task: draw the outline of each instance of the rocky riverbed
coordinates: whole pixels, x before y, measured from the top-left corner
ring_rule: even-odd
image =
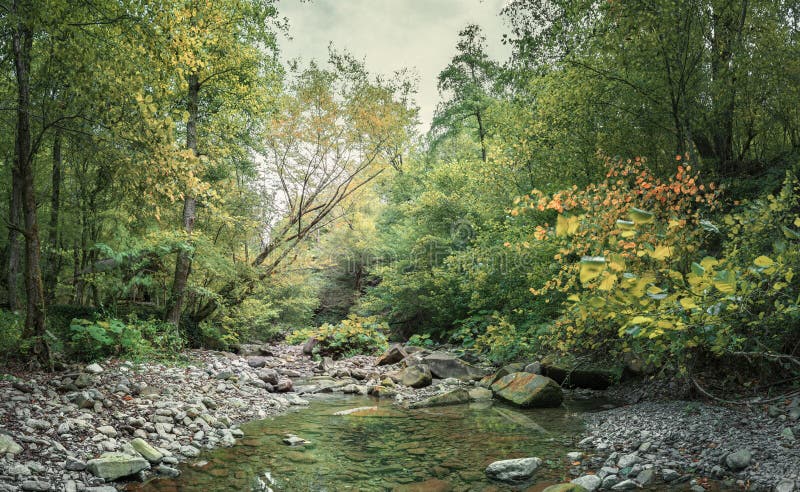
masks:
[[[339,361],[326,358],[319,362],[303,354],[301,347],[277,345],[244,347],[240,354],[204,351],[189,351],[190,364],[177,366],[110,360],[57,373],[15,374],[0,381],[0,491],[51,490],[110,492],[117,489],[119,478],[141,480],[153,475],[176,476],[178,462],[195,458],[203,448],[233,445],[242,434],[238,424],[282,413],[290,408],[305,405],[319,393],[334,392],[369,394],[411,407],[492,399],[492,392],[478,385],[476,380],[486,371],[458,365],[446,356],[432,356],[423,367],[407,368],[409,354],[388,352],[381,358],[359,356]],[[800,483],[800,450],[793,436],[800,436],[800,402],[796,399],[768,408],[732,409],[691,402],[645,402],[587,415],[587,434],[578,438],[570,472],[586,490],[636,488],[661,483],[701,490],[709,477],[731,489],[793,491]],[[598,392],[574,391],[569,397],[597,396]],[[454,377],[443,378],[451,370]]]

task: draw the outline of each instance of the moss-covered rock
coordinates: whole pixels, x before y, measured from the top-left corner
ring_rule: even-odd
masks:
[[[150,468],[150,463],[141,456],[133,456],[122,453],[105,453],[100,458],[92,459],[87,462],[87,470],[96,476],[108,480],[115,480],[119,478],[131,475]]]

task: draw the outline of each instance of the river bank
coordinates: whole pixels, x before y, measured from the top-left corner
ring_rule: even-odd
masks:
[[[242,434],[238,425],[284,412],[292,407],[303,406],[321,392],[369,393],[408,405],[428,397],[461,389],[468,390],[472,399],[487,398],[474,384],[446,379],[418,390],[391,382],[389,376],[395,376],[401,364],[376,365],[375,357],[359,356],[339,361],[314,361],[298,347],[277,345],[248,348],[242,355],[205,351],[188,352],[191,363],[179,366],[111,360],[59,373],[16,374],[0,381],[0,490],[54,490],[108,492],[116,489],[115,474],[132,469],[139,480],[154,475],[175,476],[179,461],[195,459],[202,449],[233,445]],[[728,490],[795,490],[795,481],[800,479],[800,449],[790,433],[800,436],[800,400],[789,400],[767,408],[728,408],[685,401],[646,401],[586,415],[586,432],[575,439],[575,450],[582,453],[568,472],[590,488],[595,484],[618,490],[662,483],[673,487],[700,490],[709,477]],[[119,453],[111,466],[94,460],[103,453]],[[601,396],[602,392],[578,390],[567,397],[580,398]]]

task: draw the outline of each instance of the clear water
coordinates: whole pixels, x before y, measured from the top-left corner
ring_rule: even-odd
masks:
[[[204,452],[196,461],[181,466],[182,475],[176,479],[154,479],[143,484],[129,485],[128,490],[143,491],[241,491],[262,490],[265,483],[275,491],[459,491],[536,490],[568,478],[569,463],[565,461],[565,453],[576,450],[574,440],[582,430],[581,413],[598,409],[605,401],[567,401],[563,408],[522,410],[491,402],[412,410],[401,409],[388,402],[365,397],[348,397],[331,395],[323,400],[316,400],[307,408],[270,419],[252,422],[242,426],[245,436],[236,446]],[[489,482],[482,471],[494,460],[536,456],[545,460],[544,466],[537,471],[535,483],[513,489]],[[291,447],[281,441],[288,432],[311,441],[311,445]],[[333,415],[339,410],[378,405],[378,410],[351,415]]]

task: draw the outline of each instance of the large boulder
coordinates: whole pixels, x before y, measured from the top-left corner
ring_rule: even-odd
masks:
[[[512,373],[517,372],[524,372],[525,365],[521,363],[512,363],[502,367],[494,374],[490,374],[482,378],[478,384],[480,386],[488,388],[495,382],[505,376]]]
[[[491,389],[497,397],[522,407],[559,407],[563,400],[563,391],[557,383],[548,377],[525,372],[517,372],[505,376],[492,384]]]
[[[560,484],[552,485],[543,490],[542,492],[587,492],[586,488],[578,484],[574,483],[564,483]]]
[[[485,470],[485,474],[490,478],[498,481],[515,483],[516,482],[523,482],[529,480],[542,463],[541,458],[532,457],[527,458],[521,458],[497,461],[490,464]]]
[[[418,364],[420,365],[411,366],[404,369],[399,373],[400,381],[403,385],[415,388],[422,388],[430,385],[432,381],[432,377],[431,372],[428,366],[424,364]]]
[[[108,480],[115,480],[119,478],[131,475],[150,468],[150,464],[147,460],[140,456],[133,456],[122,453],[105,453],[101,457],[87,461],[87,470],[96,476]]]
[[[592,364],[581,363],[569,360],[556,360],[552,358],[546,358],[541,365],[541,373],[550,378],[560,385],[571,388],[576,387],[603,390],[620,380],[623,370],[623,366],[603,366]]]
[[[484,372],[477,368],[450,354],[439,352],[435,352],[426,356],[422,359],[422,363],[428,365],[433,376],[441,379],[454,378],[467,381],[479,379],[484,376]]]
[[[470,396],[468,391],[464,389],[457,389],[441,394],[432,396],[423,400],[412,403],[408,405],[408,408],[422,408],[460,404],[468,403],[470,400]]]
[[[392,344],[376,362],[375,366],[387,365],[391,365],[399,362],[406,358],[408,355],[404,348],[398,344]]]

